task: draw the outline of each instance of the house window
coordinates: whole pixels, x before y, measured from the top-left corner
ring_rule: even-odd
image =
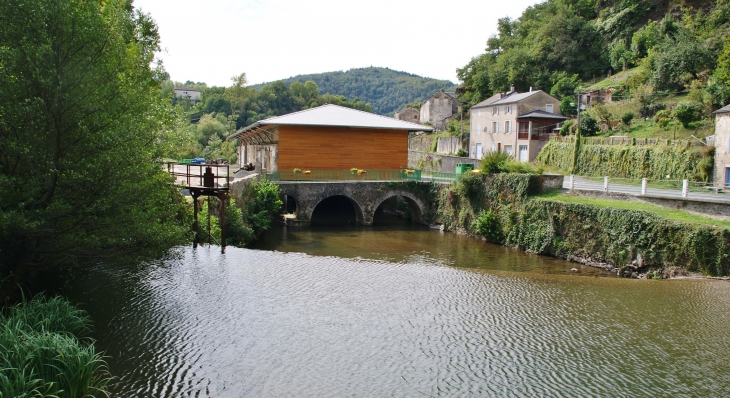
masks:
[[[512,145],[506,145],[505,148],[505,153],[509,155],[513,154],[512,153]]]
[[[504,110],[505,114],[511,113],[512,111],[512,106],[508,106],[510,105],[506,106],[505,105]]]
[[[499,123],[497,122],[493,122],[492,129],[492,133],[494,134],[498,133],[498,127]]]
[[[478,109],[477,114],[478,117],[481,117],[481,109]]]
[[[551,104],[547,104],[546,107],[546,111],[549,113],[553,113],[553,105]]]
[[[491,151],[494,152],[496,151],[496,143],[493,142],[491,146]]]
[[[492,115],[495,115],[497,112],[497,107],[493,107],[492,110]]]
[[[522,133],[527,133],[529,129],[529,122],[520,122],[519,125],[519,132]]]
[[[478,123],[477,126],[477,134],[480,135],[481,133],[481,123]]]
[[[505,126],[504,131],[505,133],[509,133],[511,132],[511,128],[510,121],[505,121]]]

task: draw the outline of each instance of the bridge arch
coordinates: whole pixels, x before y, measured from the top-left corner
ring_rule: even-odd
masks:
[[[349,196],[342,193],[336,194],[328,194],[322,195],[318,197],[312,201],[311,210],[309,211],[308,218],[311,221],[315,211],[320,204],[328,199],[337,198],[343,198],[347,200],[352,206],[354,210],[355,214],[355,221],[360,224],[366,224],[367,221],[365,219],[362,205],[354,199]]]
[[[425,206],[422,200],[410,192],[401,190],[396,190],[387,192],[374,201],[374,205],[372,209],[371,221],[373,219],[375,212],[386,200],[399,196],[404,198],[411,210],[411,214],[413,222],[423,223],[424,221]]]

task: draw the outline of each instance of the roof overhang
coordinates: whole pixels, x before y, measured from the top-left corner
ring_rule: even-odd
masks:
[[[269,145],[278,143],[278,134],[273,131],[276,126],[253,126],[250,130],[244,131],[238,130],[240,131],[228,137],[227,140],[237,139],[238,142],[250,145]]]
[[[410,128],[366,126],[348,125],[314,124],[286,123],[268,124],[256,122],[239,130],[225,139],[228,140],[232,140],[244,136],[248,136],[249,132],[265,129],[271,129],[280,126],[293,126],[314,127],[335,128],[358,129],[385,130],[398,130],[410,132],[416,132],[420,131],[429,132],[434,131],[433,127],[423,126]]]

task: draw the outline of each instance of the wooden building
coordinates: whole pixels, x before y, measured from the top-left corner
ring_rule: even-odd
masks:
[[[347,170],[354,168],[369,170],[388,170],[406,168],[408,159],[408,138],[409,132],[434,130],[429,127],[392,118],[330,104],[298,112],[259,121],[239,130],[227,138],[238,142],[238,161],[240,165],[251,163],[255,165],[257,170],[271,171],[300,169],[305,170]]]

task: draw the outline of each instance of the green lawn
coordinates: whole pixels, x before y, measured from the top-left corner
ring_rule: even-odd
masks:
[[[536,199],[545,200],[554,200],[569,203],[591,205],[599,207],[605,207],[648,212],[669,220],[678,221],[687,223],[721,227],[721,228],[730,229],[730,221],[720,220],[694,214],[679,210],[646,203],[588,198],[575,195],[565,194],[555,190],[539,195],[535,196]]]

